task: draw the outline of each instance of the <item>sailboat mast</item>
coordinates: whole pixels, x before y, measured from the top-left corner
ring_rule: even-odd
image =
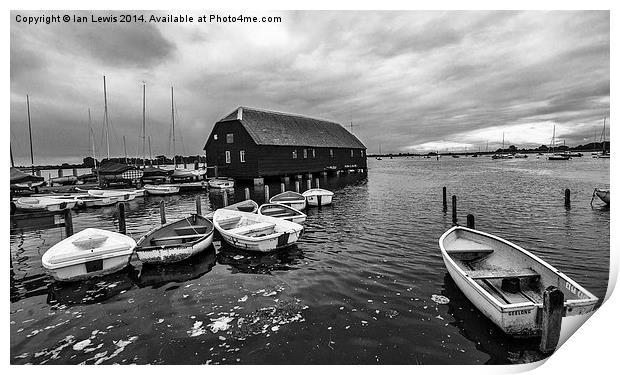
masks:
[[[173,160],[175,170],[176,168],[176,150],[175,146],[176,142],[175,135],[175,128],[174,107],[174,94],[173,87],[171,87],[171,97],[172,117],[172,133],[173,153]]]
[[[126,142],[126,138],[127,137],[123,136],[123,142],[124,152],[125,160],[125,164],[127,164],[127,159]]]
[[[31,165],[32,171],[33,176],[35,172],[33,154],[32,136],[31,125],[31,120],[29,104],[29,95],[27,95],[27,105],[28,125],[29,133],[30,147]]]
[[[552,145],[552,152],[554,152],[555,146],[555,123],[553,128]]]
[[[14,167],[14,163],[12,151],[12,147],[10,144],[10,155],[11,163],[11,167]]]
[[[151,138],[152,137],[148,136],[148,141],[149,157],[150,164],[152,167],[152,160],[151,143]]]
[[[109,126],[107,101],[106,80],[105,75],[103,76],[104,98],[104,113],[105,129],[106,139],[107,153],[107,157],[108,161],[110,159],[109,138]]]
[[[146,160],[145,162],[146,155],[145,144],[146,140],[145,119],[145,83],[143,83],[143,105],[142,132],[142,148],[143,168],[146,164]]]

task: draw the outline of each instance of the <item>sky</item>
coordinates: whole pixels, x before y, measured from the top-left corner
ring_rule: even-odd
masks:
[[[91,154],[88,113],[90,108],[97,157],[107,155],[103,138],[104,108],[103,79],[106,75],[111,156],[124,156],[123,136],[129,156],[142,156],[142,85],[146,84],[146,125],[153,155],[171,155],[171,87],[174,86],[176,154],[193,155],[204,154],[202,149],[215,122],[242,105],[335,121],[347,127],[367,146],[369,153],[407,152],[483,150],[511,145],[526,147],[550,144],[555,126],[556,142],[571,145],[585,144],[601,136],[605,116],[609,138],[610,86],[610,12],[606,11],[270,11],[244,11],[249,16],[280,16],[279,23],[197,23],[197,17],[204,15],[236,16],[238,12],[212,11],[192,12],[140,11],[147,23],[92,23],[91,16],[120,16],[121,12],[12,11],[10,30],[10,123],[11,147],[17,163],[29,164],[28,121],[25,96],[29,95],[35,162],[60,161],[76,162]],[[64,22],[34,25],[16,21],[17,16],[56,15],[86,16],[89,22]],[[193,23],[148,23],[150,15],[193,15]]]

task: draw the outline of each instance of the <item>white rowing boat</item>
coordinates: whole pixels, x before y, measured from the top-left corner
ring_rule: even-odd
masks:
[[[107,190],[91,189],[87,190],[88,194],[94,197],[105,198],[109,198],[113,203],[122,202],[127,202],[135,199],[136,195],[135,193],[119,190]]]
[[[300,224],[306,221],[307,215],[291,207],[282,204],[274,203],[267,203],[262,205],[258,209],[258,214],[268,216],[275,217],[286,220],[296,223]]]
[[[277,203],[286,205],[300,211],[304,210],[306,207],[306,198],[301,194],[291,191],[286,191],[272,197],[269,201],[271,203]]]
[[[506,333],[515,336],[537,336],[541,334],[541,322],[539,318],[542,312],[544,291],[551,286],[558,288],[564,295],[564,316],[583,315],[593,311],[598,300],[595,296],[564,274],[531,253],[512,243],[501,238],[476,230],[455,226],[444,233],[439,240],[439,244],[444,262],[450,275],[462,292],[479,310]]]
[[[243,212],[252,213],[256,213],[259,207],[255,201],[251,200],[245,200],[240,202],[229,205],[222,208],[229,210],[237,210]],[[209,212],[205,217],[210,220],[213,220],[214,212]]]
[[[287,247],[295,243],[301,236],[303,232],[303,226],[289,221],[273,217],[224,209],[219,209],[214,213],[213,223],[216,228],[225,242],[234,247],[248,251],[267,252],[282,248]]]
[[[143,187],[149,195],[169,195],[176,194],[179,192],[180,188],[179,186],[169,185],[144,185]]]
[[[52,277],[60,281],[74,281],[103,275],[115,272],[126,267],[137,243],[130,237],[122,234],[95,228],[88,228],[67,238],[53,246],[42,255],[42,265]]]
[[[67,200],[65,199],[59,199],[48,197],[44,197],[24,197],[20,198],[15,201],[15,207],[21,210],[28,211],[60,211],[66,209],[72,209],[78,202],[74,199]]]
[[[223,189],[234,188],[234,182],[233,180],[223,179],[212,179],[208,181],[208,184],[210,188],[219,189]]]
[[[609,189],[605,189],[595,188],[593,193],[593,197],[596,196],[602,201],[609,206],[610,202],[610,191]]]
[[[111,205],[115,203],[111,198],[107,197],[94,197],[88,194],[65,194],[63,195],[48,195],[44,196],[44,197],[62,200],[68,202],[76,202],[77,207],[101,207]]]
[[[135,250],[138,257],[143,263],[172,263],[184,260],[206,249],[212,244],[214,228],[213,223],[209,220],[201,216],[195,214],[188,217],[172,223],[165,224],[150,231],[143,236],[138,242]]]
[[[331,204],[334,193],[330,191],[324,189],[318,188],[314,188],[306,191],[301,194],[306,198],[308,206],[323,206]]]

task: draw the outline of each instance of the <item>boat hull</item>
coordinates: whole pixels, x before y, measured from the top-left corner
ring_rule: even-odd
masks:
[[[49,211],[54,212],[61,211],[65,209],[70,209],[74,208],[77,203],[75,200],[44,199],[37,198],[19,198],[15,203],[16,208],[20,210],[27,211]]]
[[[136,253],[140,261],[149,264],[164,264],[180,262],[193,256],[207,249],[212,244],[213,236],[213,231],[211,234],[203,240],[190,246],[179,244],[181,245],[175,246],[143,249],[137,248]]]
[[[215,189],[225,189],[234,188],[234,181],[226,180],[209,180],[208,183],[209,187]]]
[[[51,276],[58,281],[62,281],[66,282],[77,281],[98,277],[117,272],[125,268],[129,263],[131,254],[127,255],[108,258],[102,260],[102,269],[94,271],[90,270],[86,263],[80,263],[73,265],[56,269],[47,269],[46,272]]]
[[[313,206],[315,207],[329,205],[332,203],[333,193],[329,191],[322,189],[311,189],[303,193],[303,195],[306,199],[308,206]]]
[[[610,192],[609,190],[599,189],[595,189],[595,195],[605,203],[608,205],[610,204]]]
[[[181,189],[177,186],[145,186],[144,189],[149,195],[170,195],[177,194],[180,190]]]

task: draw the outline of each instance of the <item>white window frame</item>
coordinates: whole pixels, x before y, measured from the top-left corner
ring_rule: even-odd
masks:
[[[307,154],[307,149],[304,148],[303,151],[303,158],[306,159],[307,159],[308,153]]]
[[[292,159],[297,159],[297,151],[295,148],[292,152]]]
[[[225,153],[225,159],[227,164],[230,164],[231,162],[231,151],[226,150]]]
[[[316,154],[315,149],[312,149],[312,158],[316,158]]]
[[[351,157],[354,157],[354,151],[355,150],[351,149]]]
[[[330,149],[329,152],[331,158],[335,157],[334,156],[334,154],[333,149]]]
[[[213,137],[214,140],[218,140],[218,135],[216,134],[214,134]]]
[[[227,133],[226,136],[226,140],[227,144],[233,144],[234,142],[234,133]]]
[[[241,150],[239,151],[240,155],[240,161],[241,163],[245,163],[245,150]]]

